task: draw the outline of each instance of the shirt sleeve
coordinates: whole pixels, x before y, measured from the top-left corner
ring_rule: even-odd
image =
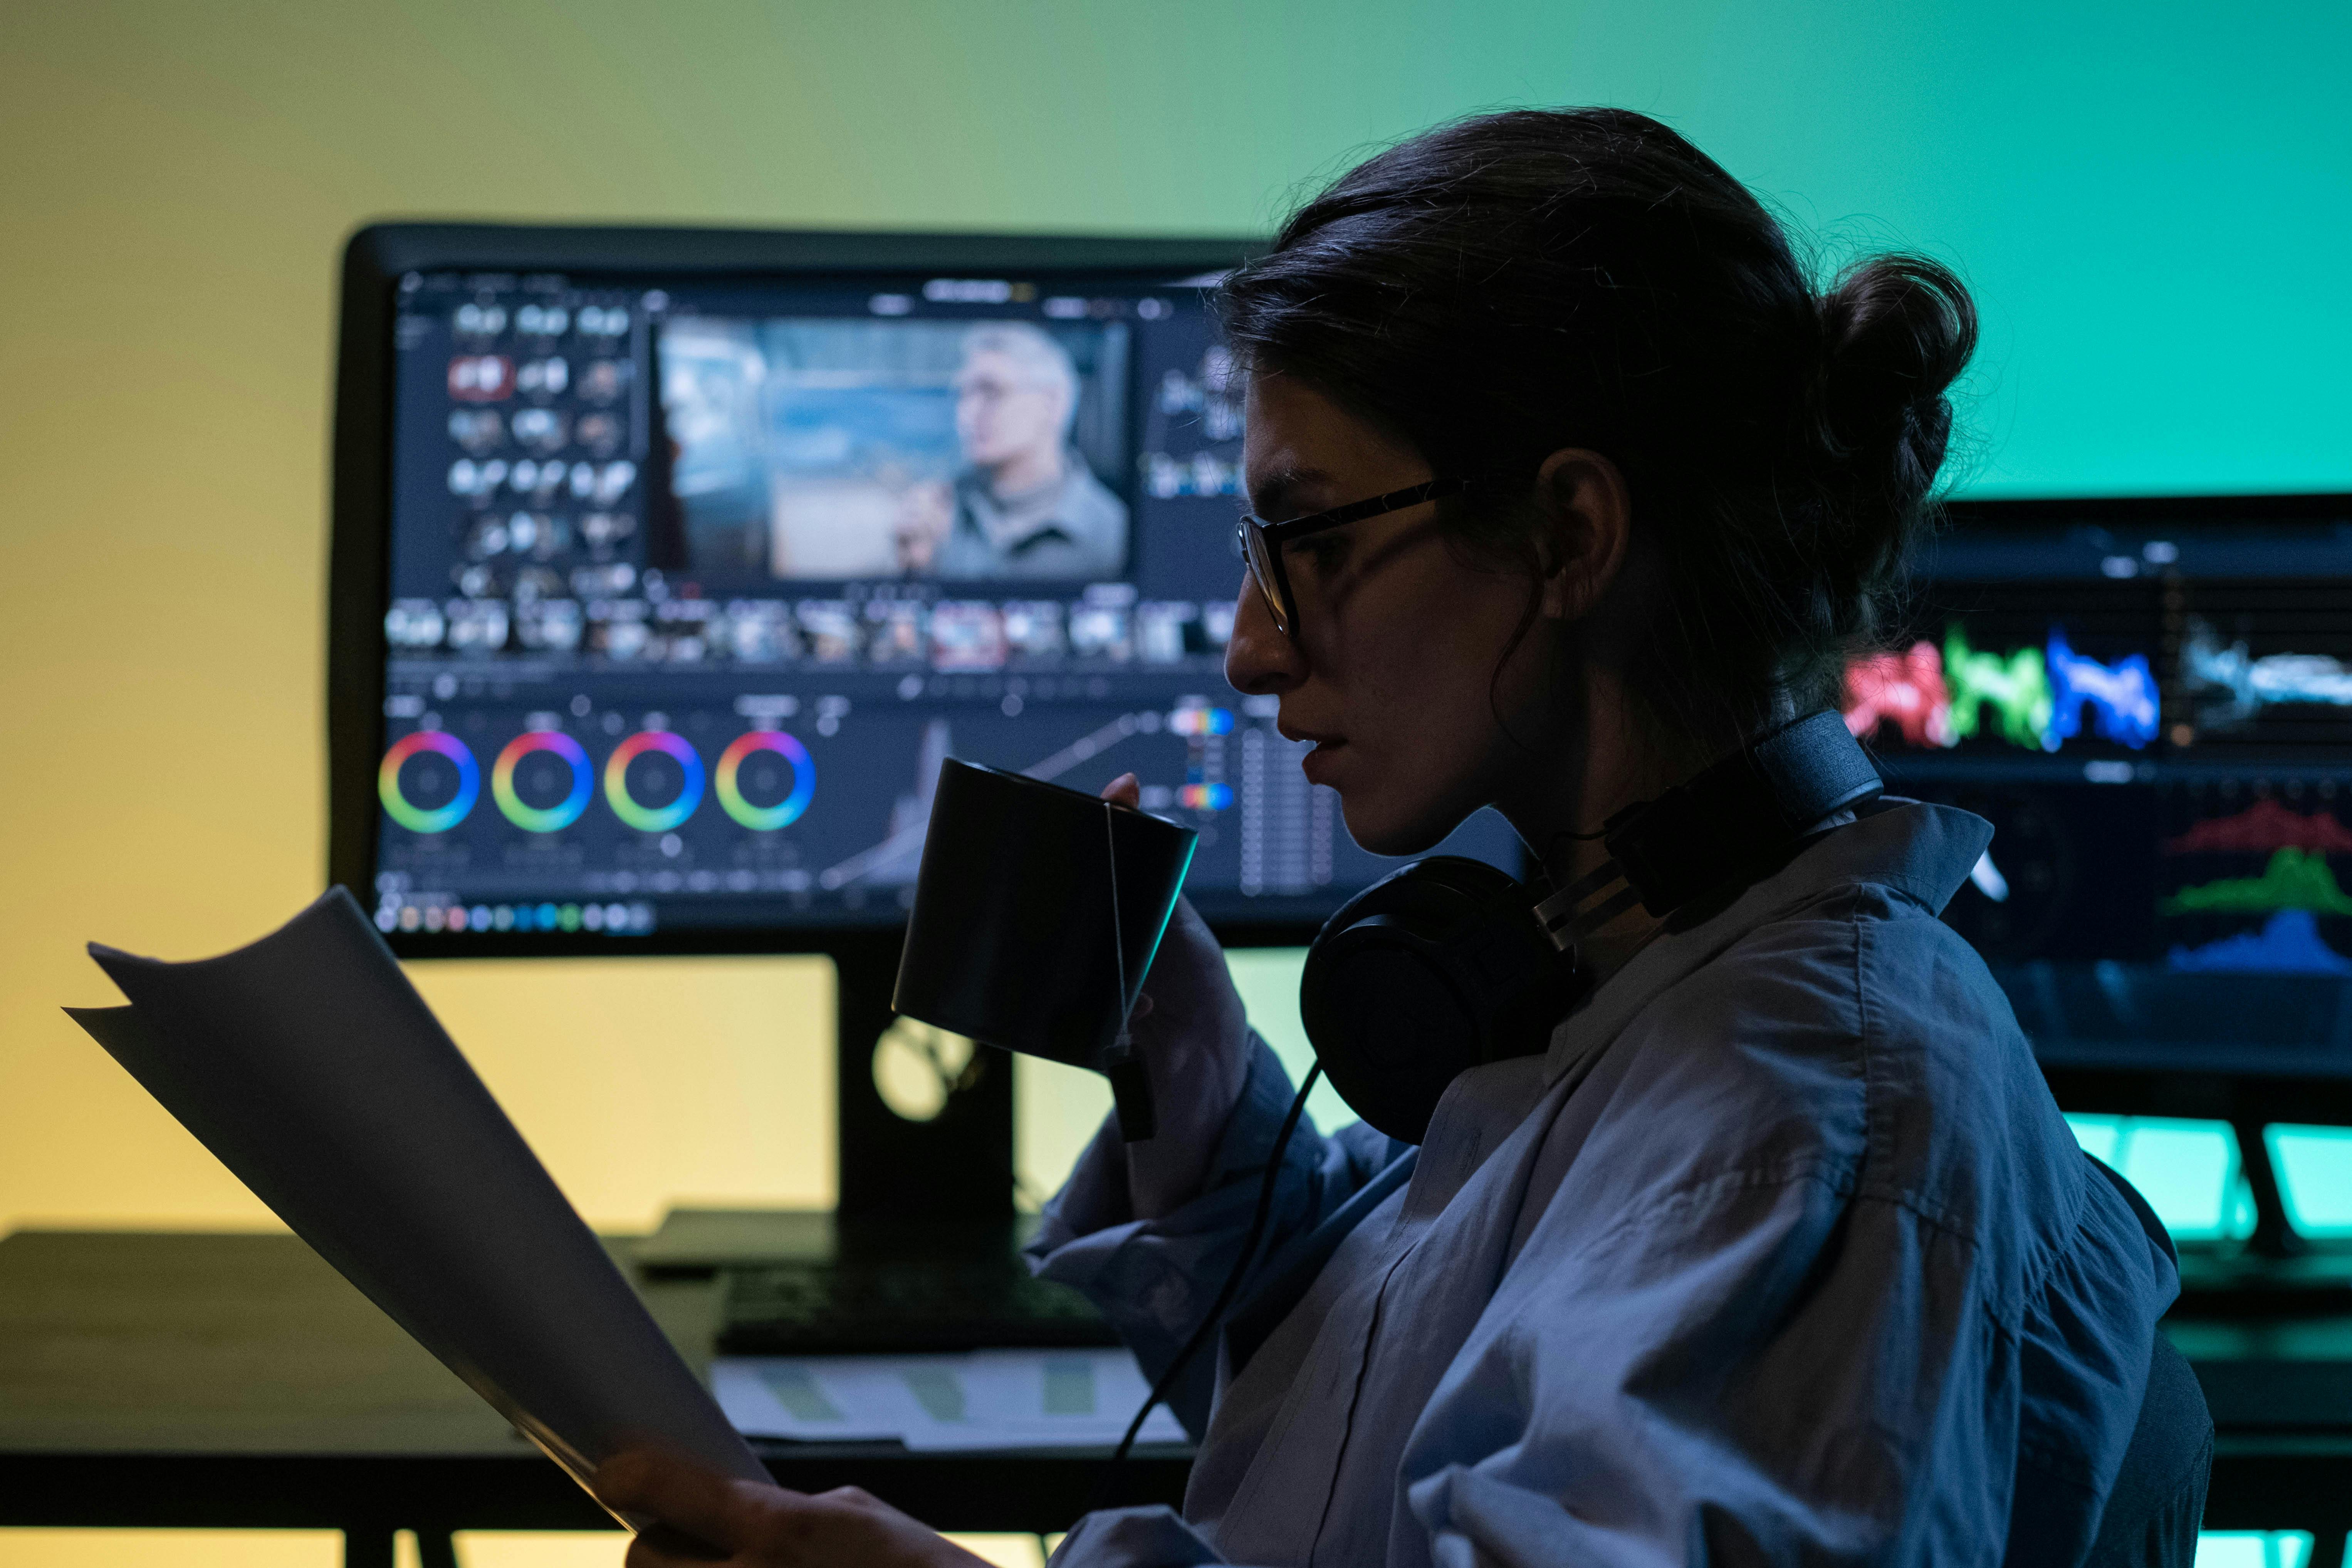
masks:
[[[1265,1165],[1296,1091],[1277,1058],[1254,1031],[1244,1092],[1213,1153],[1201,1195],[1170,1214],[1150,1221],[1134,1218],[1123,1146],[1115,1121],[1107,1120],[1045,1212],[1026,1252],[1034,1273],[1081,1290],[1101,1310],[1154,1382],[1163,1373],[1207,1313],[1236,1260],[1255,1210]],[[1389,1153],[1389,1141],[1357,1124],[1327,1138],[1303,1115],[1283,1153],[1267,1235],[1257,1254],[1260,1271],[1294,1239],[1311,1232],[1376,1173]],[[1170,1407],[1196,1440],[1205,1428],[1215,1381],[1215,1356],[1203,1352],[1187,1368],[1171,1394]]]
[[[1668,1193],[1612,1225],[1542,1226],[1416,1426],[1403,1463],[1404,1507],[1426,1531],[1439,1568],[1490,1563],[1581,1565],[1871,1562],[1998,1563],[2002,1559],[2015,1426],[2014,1343],[1970,1298],[1972,1249],[1897,1203],[1855,1196],[1819,1173],[1726,1172],[1701,1187]]]

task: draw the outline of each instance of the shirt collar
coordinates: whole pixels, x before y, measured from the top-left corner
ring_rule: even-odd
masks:
[[[1774,874],[1748,888],[1726,908],[1688,929],[1674,931],[1654,942],[1598,988],[1555,1029],[1546,1062],[1545,1081],[1552,1083],[1619,1033],[1643,1007],[1744,937],[1774,919],[1841,888],[1870,883],[1886,888],[1938,914],[1983,855],[1993,835],[1990,823],[1957,808],[1889,797],[1857,809],[1856,821],[1822,836]]]

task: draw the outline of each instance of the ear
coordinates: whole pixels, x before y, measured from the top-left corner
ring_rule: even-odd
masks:
[[[1549,455],[1538,470],[1534,496],[1542,516],[1538,542],[1543,552],[1544,584],[1541,615],[1553,619],[1572,620],[1587,616],[1604,597],[1625,565],[1631,537],[1630,493],[1621,470],[1607,457],[1585,448],[1566,448]]]

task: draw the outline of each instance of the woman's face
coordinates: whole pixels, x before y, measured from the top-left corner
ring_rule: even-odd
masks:
[[[1508,777],[1545,739],[1550,620],[1542,616],[1504,661],[1528,606],[1529,579],[1517,569],[1474,563],[1442,540],[1434,501],[1317,533],[1286,546],[1285,561],[1296,606],[1295,640],[1277,629],[1256,584],[1244,577],[1227,658],[1227,677],[1241,692],[1279,696],[1281,733],[1316,745],[1303,763],[1308,778],[1339,793],[1349,834],[1365,848],[1386,856],[1421,853],[1472,812],[1506,795]],[[1254,512],[1274,521],[1328,510],[1438,478],[1424,460],[1303,383],[1269,374],[1250,382],[1244,439],[1244,476]]]

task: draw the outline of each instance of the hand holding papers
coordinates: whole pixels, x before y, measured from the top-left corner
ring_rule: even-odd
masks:
[[[688,1368],[412,986],[347,892],[334,889],[271,936],[219,958],[173,964],[92,944],[90,952],[131,1005],[68,1011],[150,1092],[312,1247],[584,1486],[598,1463],[626,1447],[675,1451],[730,1478],[766,1482],[767,1473]]]

